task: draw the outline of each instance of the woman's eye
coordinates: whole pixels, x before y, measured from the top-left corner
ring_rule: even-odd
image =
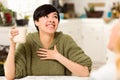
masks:
[[[56,15],[52,17],[58,19],[58,16]],[[49,18],[49,16],[47,15],[45,16],[43,17],[45,18]]]
[[[53,16],[56,18],[58,18],[58,16]]]

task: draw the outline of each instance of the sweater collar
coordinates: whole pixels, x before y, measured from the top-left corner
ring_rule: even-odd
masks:
[[[49,49],[53,48],[55,44],[59,41],[63,34],[62,32],[55,32],[54,40],[53,41],[49,48]],[[36,32],[32,34],[31,37],[35,43],[41,47],[43,47],[43,46],[39,38],[39,34],[40,33]]]

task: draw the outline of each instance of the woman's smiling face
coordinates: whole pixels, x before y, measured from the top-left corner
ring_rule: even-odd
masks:
[[[39,30],[39,31],[51,34],[54,33],[55,33],[56,29],[57,31],[59,20],[58,22],[58,17],[57,12],[52,12],[48,14],[48,15],[40,17],[38,21],[35,21],[35,24],[38,26]]]

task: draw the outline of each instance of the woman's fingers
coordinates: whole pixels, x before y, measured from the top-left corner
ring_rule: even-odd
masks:
[[[48,50],[47,49],[39,48],[38,52],[39,51],[47,52]]]
[[[51,50],[40,48],[39,49],[36,53],[37,53],[37,54],[40,58],[41,59],[56,59],[57,55],[58,57],[58,52],[55,44],[54,49],[55,50]]]
[[[12,36],[15,36],[19,34],[18,30],[12,30],[11,33]]]
[[[19,34],[19,33],[16,27],[12,27],[10,31],[9,32],[9,37],[11,38],[15,38],[13,37]]]
[[[42,49],[40,48],[36,53],[38,54],[36,55],[43,57],[43,56],[46,57],[47,55],[47,50],[46,49]]]

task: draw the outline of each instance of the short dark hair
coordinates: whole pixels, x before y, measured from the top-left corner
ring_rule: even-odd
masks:
[[[58,20],[59,22],[60,20],[60,18],[58,10],[52,5],[50,4],[45,4],[41,6],[40,6],[34,11],[33,18],[34,22],[35,20],[38,21],[39,19],[39,18],[47,15],[52,12],[57,12]],[[39,32],[39,30],[38,27],[35,25],[35,26]]]

